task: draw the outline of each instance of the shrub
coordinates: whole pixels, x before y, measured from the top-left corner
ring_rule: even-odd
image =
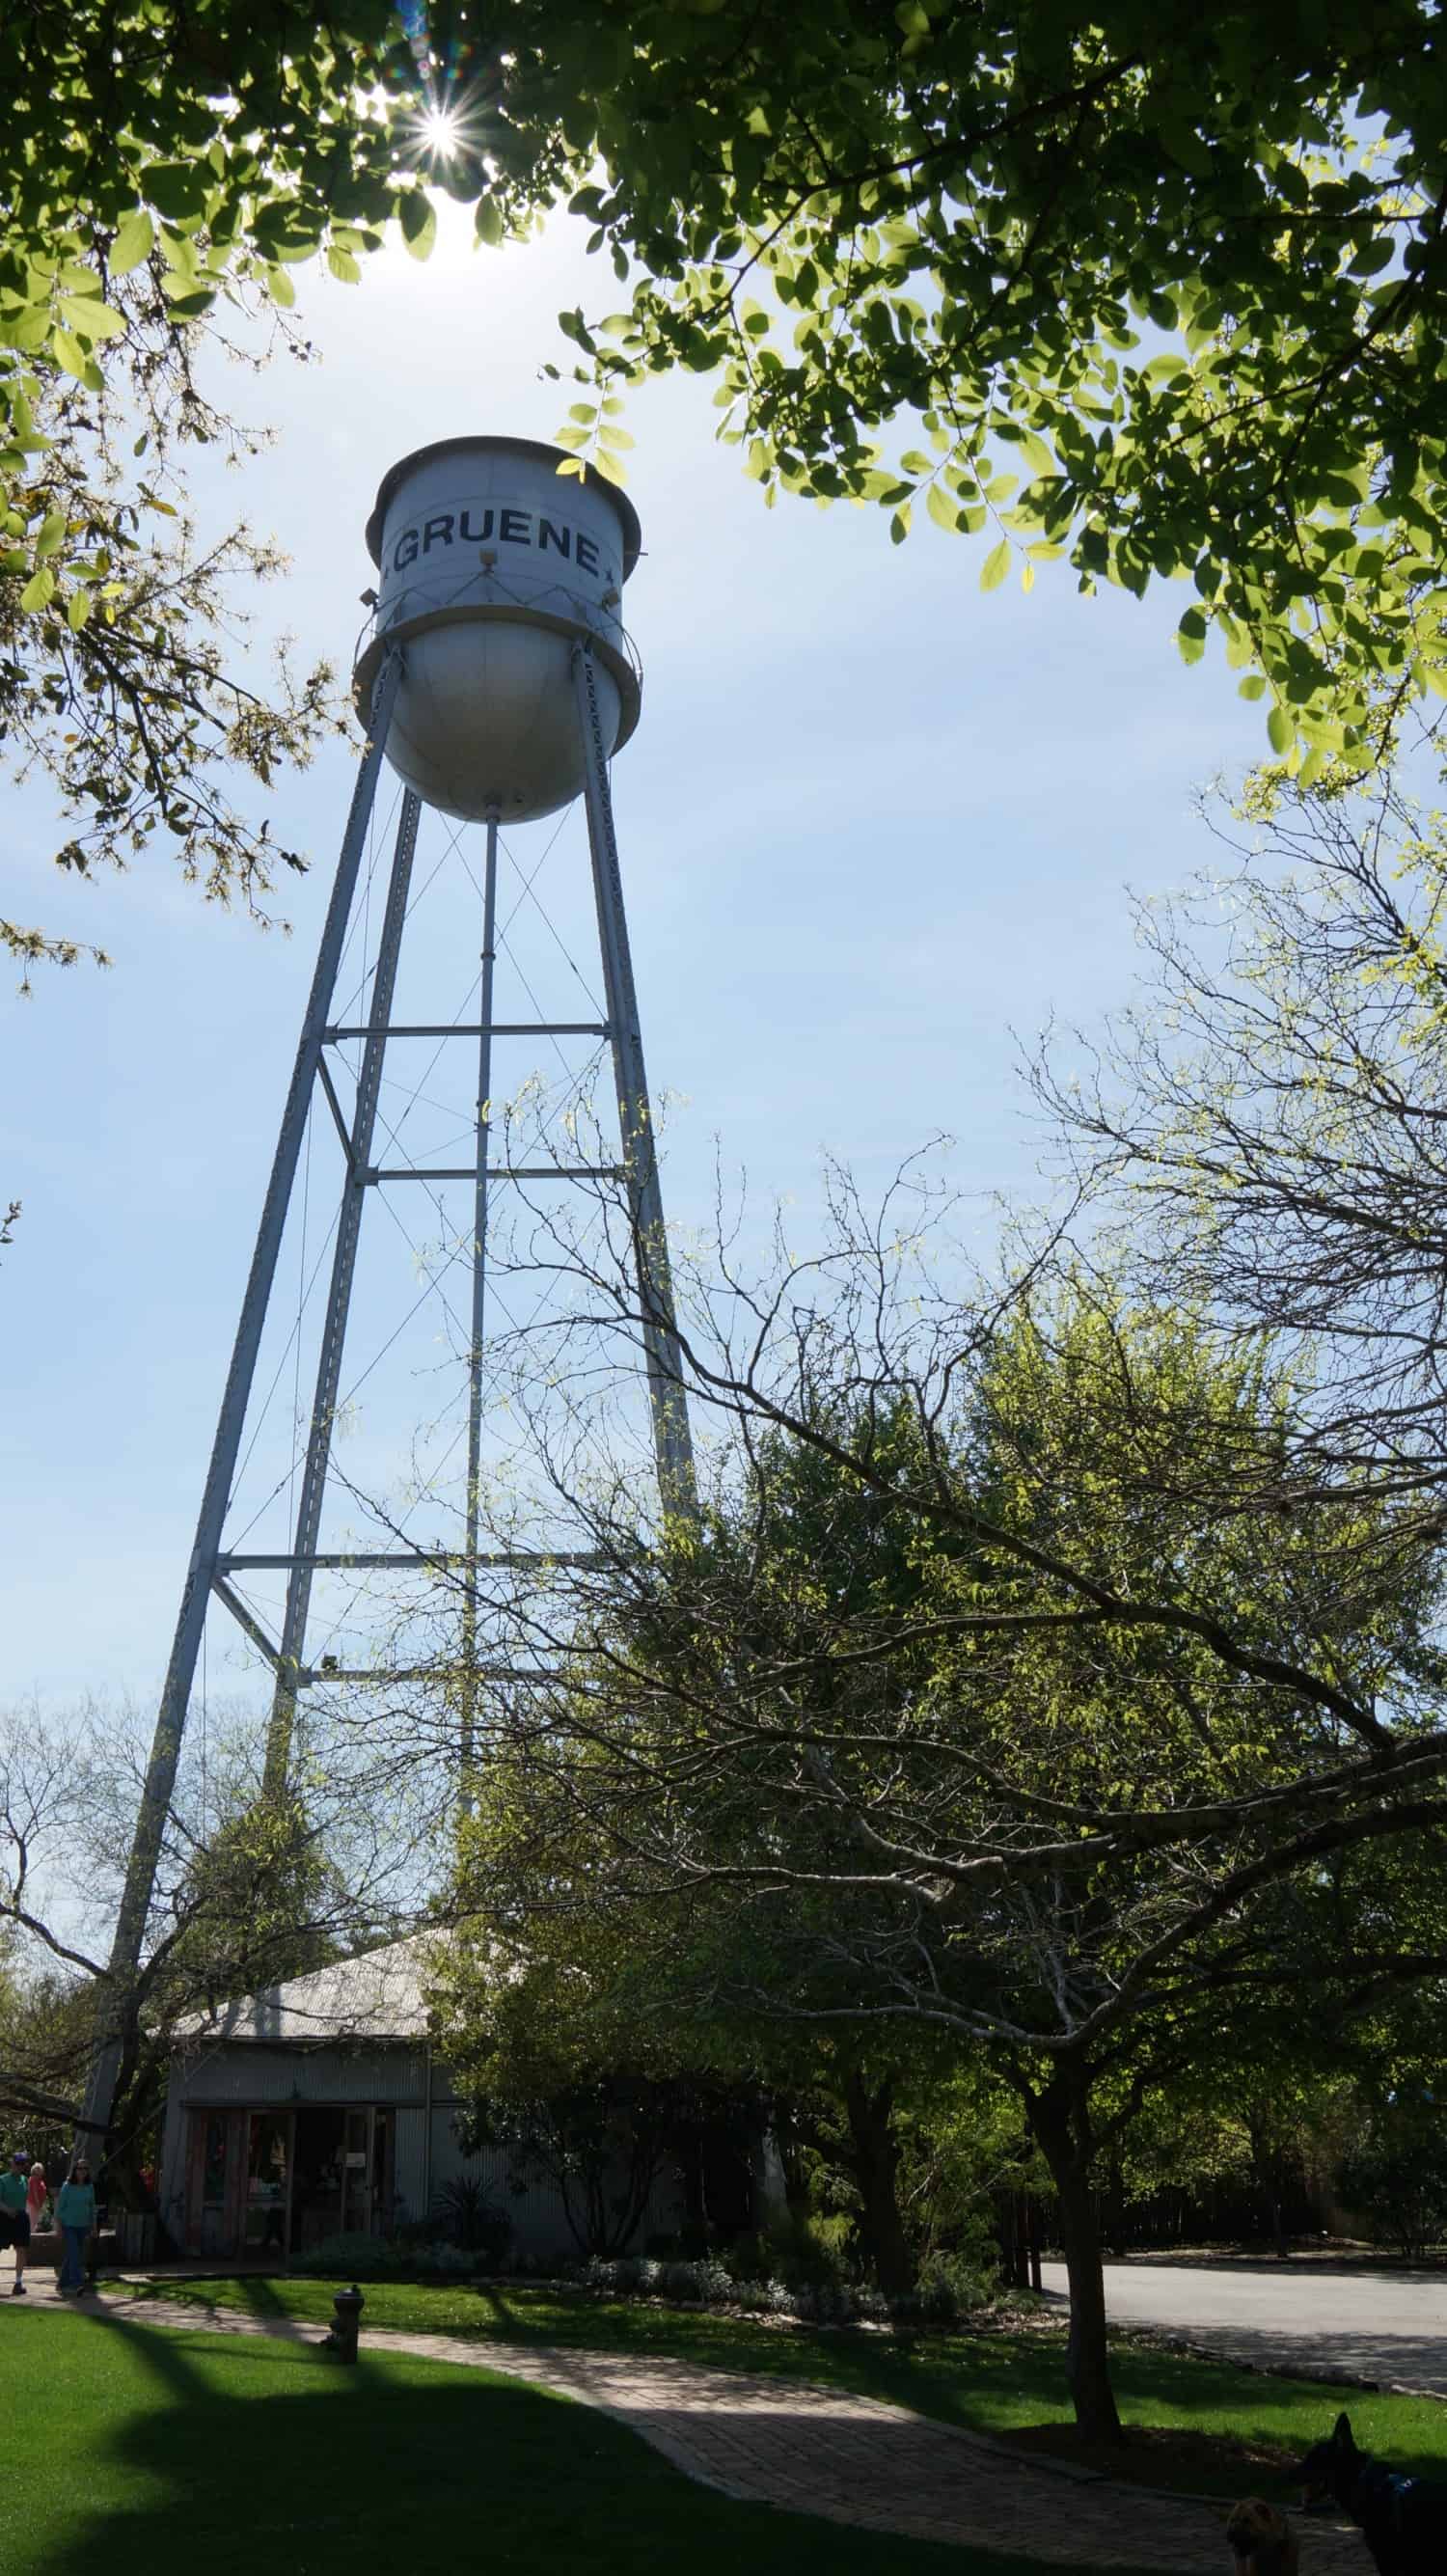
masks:
[[[1429,2095],[1420,2102],[1394,2101],[1372,2113],[1363,2138],[1340,2167],[1338,2187],[1346,2206],[1366,2221],[1373,2234],[1392,2241],[1407,2261],[1420,2260],[1430,2246],[1447,2238],[1447,2143],[1436,2108]]]
[[[797,2290],[837,2289],[852,2284],[857,2275],[854,2222],[846,2213],[821,2216],[788,2215],[768,2228],[738,2238],[714,2257],[736,2280],[775,2281]]]
[[[446,2242],[390,2241],[359,2234],[338,2234],[326,2239],[293,2260],[292,2271],[310,2277],[346,2277],[357,2282],[430,2277],[464,2278],[493,2269],[486,2252]]]
[[[909,2314],[926,2323],[951,2324],[985,2303],[989,2295],[989,2283],[981,2271],[964,2256],[935,2251],[923,2260],[914,2293],[908,2299],[891,2302],[895,2315]]]
[[[484,2255],[494,2267],[503,2261],[513,2241],[513,2224],[504,2210],[488,2197],[480,2176],[461,2174],[448,2181],[434,2196],[431,2213],[440,2223],[438,2234],[447,2245]]]
[[[749,2312],[831,2327],[860,2322],[950,2327],[989,2302],[993,2288],[989,2263],[962,2252],[935,2251],[925,2257],[915,2291],[892,2298],[843,2274],[851,2223],[845,2218],[780,2229],[775,2239],[758,2235],[742,2238],[718,2256],[692,2261],[639,2255],[591,2260],[572,2274],[597,2293],[620,2297],[655,2296],[678,2304],[739,2307]]]
[[[398,2242],[391,2242],[361,2233],[335,2234],[293,2258],[292,2271],[314,2277],[342,2275],[354,2280],[381,2279],[411,2270],[415,2261],[415,2250]]]

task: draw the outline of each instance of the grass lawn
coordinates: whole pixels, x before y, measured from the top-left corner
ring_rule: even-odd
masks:
[[[627,2352],[656,2352],[784,2379],[801,2378],[862,2392],[980,2432],[1068,2449],[1071,2412],[1064,2390],[1062,2341],[1052,2332],[928,2334],[899,2338],[859,2331],[776,2330],[758,2322],[518,2285],[365,2284],[365,2325]],[[1113,2473],[1194,2493],[1236,2496],[1250,2489],[1295,2502],[1289,2468],[1348,2406],[1358,2441],[1407,2474],[1447,2475],[1447,2408],[1431,2401],[1368,2396],[1172,2354],[1122,2339],[1115,2344],[1115,2384],[1123,2418],[1139,2433],[1135,2448],[1099,2461]],[[330,2322],[332,2284],[312,2280],[244,2277],[156,2285],[160,2297]]]
[[[0,2373],[13,2429],[0,2496],[0,2563],[9,2576],[138,2576],[194,2567],[211,2576],[357,2576],[358,2568],[529,2570],[529,2576],[722,2576],[945,2576],[1034,2576],[1033,2562],[863,2532],[728,2500],[688,2481],[631,2433],[586,2407],[484,2371],[375,2352],[347,2372],[311,2347],[142,2327],[73,2313],[0,2311]]]

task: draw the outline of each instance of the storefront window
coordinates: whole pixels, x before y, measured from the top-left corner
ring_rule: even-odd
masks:
[[[287,2238],[290,2126],[289,2113],[254,2112],[249,2116],[247,2181],[243,2234],[245,2252],[285,2254]]]
[[[202,2164],[202,2185],[201,2198],[203,2210],[223,2209],[225,2197],[228,2120],[223,2112],[207,2114],[205,2121]]]
[[[318,2108],[299,2109],[295,2115],[292,2223],[292,2252],[306,2251],[341,2231],[345,2190],[345,2115],[340,2109]]]
[[[347,2111],[345,2117],[342,2232],[368,2233],[370,2216],[369,2197],[369,2154],[368,2149],[369,2113],[363,2109]]]
[[[394,2224],[394,2191],[391,2114],[383,2108],[373,2112],[373,2141],[370,2198],[370,2233],[380,2237],[391,2237]]]

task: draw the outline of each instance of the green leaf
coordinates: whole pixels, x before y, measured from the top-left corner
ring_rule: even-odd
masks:
[[[942,528],[952,533],[958,529],[960,517],[959,506],[938,483],[932,483],[929,487],[926,498],[926,506],[930,517]]]
[[[340,282],[355,283],[360,281],[361,271],[358,261],[351,253],[333,244],[327,250],[327,264],[331,274]]]
[[[397,199],[397,211],[406,247],[414,258],[424,262],[430,255],[437,237],[437,220],[435,208],[427,198],[414,189],[402,195]]]
[[[20,594],[20,607],[28,613],[35,613],[46,607],[55,594],[57,585],[55,572],[47,564],[36,573]]]
[[[126,326],[122,318],[99,300],[62,296],[57,309],[67,322],[88,340],[111,338],[123,335]]]
[[[986,558],[980,572],[980,589],[987,592],[1001,585],[1008,575],[1011,559],[1011,547],[1008,538],[1001,540]]]
[[[142,174],[146,195],[161,214],[174,220],[201,219],[205,214],[209,192],[207,178],[198,164],[185,162],[157,163],[148,166]]]
[[[896,545],[903,544],[910,531],[912,515],[910,502],[906,501],[893,512],[890,521],[890,532],[891,542]]]
[[[91,613],[93,603],[90,591],[84,587],[79,587],[71,595],[67,604],[67,624],[72,631],[77,631],[85,624]]]
[[[136,208],[121,218],[108,257],[108,265],[111,276],[123,276],[130,273],[148,258],[154,246],[155,232],[151,216],[144,208]]]
[[[68,524],[65,512],[57,510],[48,514],[41,524],[34,541],[34,552],[37,558],[42,560],[56,554],[64,543]]]
[[[94,361],[78,340],[70,333],[61,328],[52,333],[50,345],[55,360],[66,372],[74,376],[91,391],[104,392],[104,379]]]
[[[500,245],[504,237],[504,226],[502,212],[495,197],[485,193],[478,201],[475,219],[475,237],[491,247]]]
[[[278,266],[271,266],[266,273],[267,289],[272,301],[280,307],[289,309],[296,304],[296,290],[293,282],[285,269]]]
[[[36,351],[44,347],[50,335],[53,320],[48,306],[39,304],[0,316],[0,344],[27,353]]]
[[[1272,748],[1280,755],[1288,754],[1295,743],[1295,727],[1288,712],[1278,705],[1273,708],[1268,718],[1267,731]]]

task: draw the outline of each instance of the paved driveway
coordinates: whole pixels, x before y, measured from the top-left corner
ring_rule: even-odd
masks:
[[[1154,2325],[1240,2360],[1351,2373],[1364,2379],[1407,2384],[1447,2396],[1447,2272],[1374,2269],[1302,2259],[1223,2260],[1218,2264],[1185,2263],[1168,2258],[1141,2258],[1105,2266],[1106,2305],[1113,2321]],[[1063,2264],[1044,2265],[1046,2291],[1063,2299],[1067,2288]]]

